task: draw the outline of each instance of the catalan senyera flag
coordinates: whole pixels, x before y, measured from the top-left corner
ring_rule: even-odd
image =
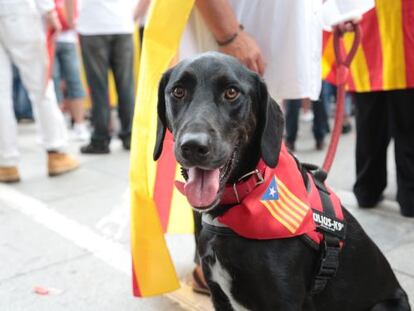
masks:
[[[135,296],[144,297],[157,295],[177,289],[179,284],[164,238],[164,232],[169,231],[177,232],[184,230],[192,220],[191,211],[186,200],[174,191],[174,180],[178,172],[172,152],[172,140],[170,135],[166,137],[162,156],[158,162],[154,162],[152,157],[156,133],[157,111],[157,98],[158,84],[162,74],[166,70],[176,54],[181,36],[192,8],[194,0],[152,0],[144,37],[138,82],[138,88],[133,127],[130,166],[131,212],[131,241],[133,280],[133,291]]]
[[[405,89],[414,87],[414,1],[408,0],[376,0],[376,7],[365,13],[361,22],[362,40],[355,57],[351,65],[349,78],[347,86],[350,91],[364,92],[373,91]],[[336,73],[334,64],[335,60],[333,46],[333,35],[329,33],[324,33],[324,41],[322,71],[324,79],[335,84]],[[344,41],[345,49],[349,50],[353,39],[353,34],[345,34]]]

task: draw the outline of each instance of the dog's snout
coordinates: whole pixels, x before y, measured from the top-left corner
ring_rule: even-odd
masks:
[[[197,161],[205,159],[209,155],[210,151],[210,140],[208,134],[204,133],[187,133],[182,136],[180,148],[182,155],[185,159],[192,161]]]

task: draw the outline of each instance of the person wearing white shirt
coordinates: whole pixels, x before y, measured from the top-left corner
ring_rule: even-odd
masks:
[[[81,152],[87,154],[105,154],[110,152],[109,145],[111,137],[109,130],[110,114],[110,109],[108,91],[108,73],[111,69],[114,75],[118,99],[118,113],[121,125],[121,129],[118,135],[122,141],[123,148],[129,151],[130,145],[134,100],[133,69],[133,40],[132,36],[134,29],[134,13],[136,0],[82,0],[79,6],[79,17],[77,27],[80,37],[83,61],[92,100],[92,117],[93,133],[89,144],[80,148]]]
[[[67,144],[67,132],[63,116],[56,102],[56,96],[54,92],[53,83],[48,76],[48,68],[49,62],[46,45],[46,37],[42,17],[49,28],[59,32],[60,26],[52,0],[0,0],[0,96],[1,100],[0,105],[0,182],[15,182],[21,179],[17,168],[19,153],[17,146],[17,123],[13,112],[12,93],[12,63],[16,65],[20,73],[23,84],[27,90],[34,109],[36,121],[38,121],[40,136],[44,146],[48,153],[48,172],[50,176],[57,175],[71,171],[78,167],[78,161],[62,151]]]

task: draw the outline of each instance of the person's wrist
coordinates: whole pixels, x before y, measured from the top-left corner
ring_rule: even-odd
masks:
[[[237,30],[221,39],[215,38],[217,44],[221,47],[222,47],[226,46],[230,44],[237,38],[241,31],[245,30],[244,29],[243,25],[240,24]]]

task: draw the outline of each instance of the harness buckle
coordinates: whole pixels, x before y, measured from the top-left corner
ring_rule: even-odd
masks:
[[[255,186],[257,186],[261,184],[265,181],[262,173],[256,168],[256,169],[252,171],[247,173],[241,177],[240,177],[236,183],[233,184],[233,190],[238,203],[240,204],[240,198],[237,189],[237,183],[238,181],[239,182],[247,177],[248,177],[255,174],[257,179]]]
[[[341,249],[339,239],[326,235],[325,234],[323,242],[323,249],[321,254],[320,263],[318,270],[315,277],[311,292],[313,295],[319,293],[324,290],[329,280],[335,276],[339,266],[339,257]]]

